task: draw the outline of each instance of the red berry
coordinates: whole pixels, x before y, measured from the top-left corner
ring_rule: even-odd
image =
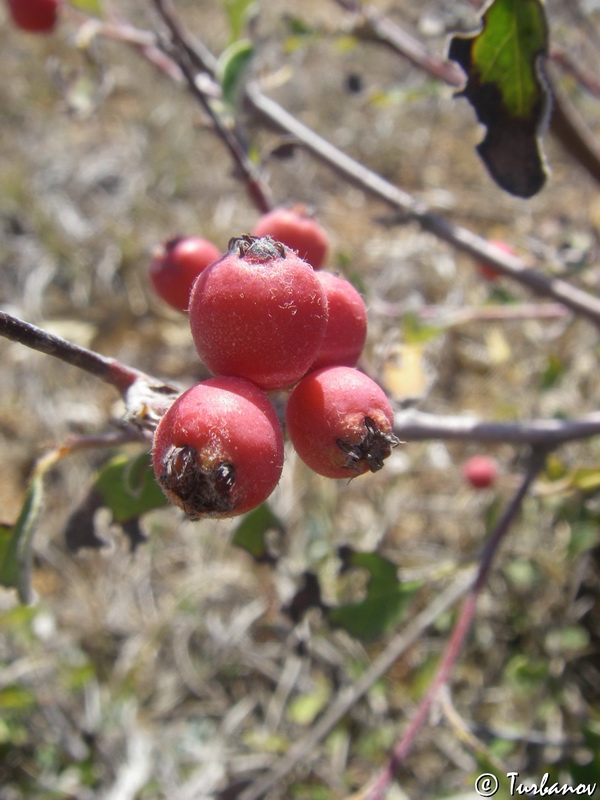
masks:
[[[183,312],[187,311],[190,293],[193,283],[198,276],[207,266],[220,258],[221,252],[213,243],[203,238],[190,236],[173,238],[162,245],[154,252],[149,271],[150,280],[157,294],[174,308]]]
[[[324,338],[315,360],[311,366],[311,370],[333,365],[355,366],[359,358],[365,342],[367,330],[367,310],[361,295],[349,281],[332,273],[321,271],[316,274],[325,292],[328,306],[328,319]]]
[[[252,231],[253,235],[259,237],[270,236],[298,253],[298,255],[315,269],[319,269],[324,262],[329,246],[327,234],[315,220],[306,214],[302,205],[291,208],[279,207],[261,217]]]
[[[492,459],[484,455],[476,455],[467,460],[463,466],[463,474],[465,478],[474,488],[479,489],[486,488],[492,485],[495,481],[497,477],[497,469],[496,462]]]
[[[482,261],[478,261],[477,264],[478,269],[482,277],[486,280],[492,282],[496,281],[502,275],[492,265]],[[516,256],[516,252],[512,246],[503,240],[492,239],[488,242],[501,250],[508,255]]]
[[[183,393],[172,405],[160,421],[154,436],[153,463],[156,479],[169,499],[183,510],[191,520],[206,517],[230,517],[253,509],[269,496],[279,481],[283,463],[283,436],[275,411],[266,395],[251,383],[238,378],[219,377],[206,380]]]
[[[331,478],[351,478],[370,470],[374,472],[380,469],[398,440],[393,433],[393,411],[383,390],[370,378],[358,370],[343,366],[333,366],[311,372],[296,385],[289,396],[286,411],[287,432],[300,458],[317,473]]]
[[[294,383],[304,375],[314,360],[324,335],[327,322],[327,300],[314,270],[289,249],[267,237],[260,239],[246,236],[231,241],[229,252],[201,274],[195,283],[190,297],[189,316],[191,330],[197,350],[206,365],[213,373],[246,378],[265,390],[281,389]]]
[[[47,33],[52,31],[56,25],[60,0],[8,0],[8,8],[13,21],[16,26],[28,32],[34,32]]]

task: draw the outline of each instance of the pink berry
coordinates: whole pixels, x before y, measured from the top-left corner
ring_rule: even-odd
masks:
[[[197,384],[177,398],[162,418],[155,432],[153,450],[153,465],[157,481],[169,499],[183,510],[191,520],[206,517],[231,517],[253,509],[269,496],[279,481],[283,464],[283,435],[274,408],[265,394],[253,384],[238,378],[216,377]]]
[[[328,236],[318,223],[306,213],[303,206],[297,206],[292,208],[279,207],[261,217],[252,231],[253,235],[259,237],[270,236],[298,253],[298,255],[315,269],[319,269],[324,262],[329,248]]]
[[[193,286],[189,306],[189,320],[193,338],[200,357],[214,374],[242,377],[268,391],[286,388],[305,374],[315,359],[325,333],[328,314],[326,297],[314,270],[293,251],[268,237],[258,239],[249,235],[231,241],[229,251],[200,275]]]
[[[495,461],[489,457],[484,455],[476,455],[467,460],[463,466],[463,474],[465,478],[474,488],[479,489],[486,488],[492,485],[495,481],[497,477],[497,466]]]
[[[383,390],[367,375],[351,367],[333,366],[311,372],[296,385],[289,396],[286,411],[287,432],[300,458],[317,473],[332,478],[351,478],[369,471],[378,471],[398,441],[393,432],[393,411]]]
[[[221,252],[213,243],[201,237],[190,236],[173,238],[162,245],[154,252],[149,271],[150,280],[156,292],[160,297],[174,308],[183,312],[187,311],[191,289],[194,282],[200,273],[209,265],[220,258]]]
[[[348,280],[329,272],[320,271],[315,273],[325,292],[328,306],[328,319],[324,338],[315,360],[311,366],[311,370],[334,365],[356,366],[365,342],[367,330],[367,312],[365,304],[360,294]]]

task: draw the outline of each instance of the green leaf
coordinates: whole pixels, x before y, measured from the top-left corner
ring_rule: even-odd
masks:
[[[103,503],[112,513],[114,521],[120,523],[130,520],[156,508],[167,505],[168,501],[156,481],[148,454],[144,453],[133,458],[122,454],[113,458],[97,475],[94,486],[101,498]]]
[[[397,568],[392,562],[376,553],[357,552],[348,547],[339,549],[343,565],[342,570],[357,568],[365,569],[369,576],[364,600],[338,607],[326,609],[326,616],[330,624],[344,628],[347,632],[356,637],[365,640],[373,639],[389,633],[405,615],[407,608],[420,586],[421,582],[401,584],[397,576]]]
[[[253,43],[248,39],[239,39],[226,48],[220,55],[217,66],[217,73],[224,100],[231,106],[235,105],[240,85],[246,69],[254,52]]]
[[[31,602],[31,576],[32,544],[36,523],[40,512],[43,495],[43,470],[36,473],[31,481],[22,507],[18,519],[13,527],[2,526],[0,530],[0,585],[10,588],[16,588],[21,602],[26,604]]]
[[[450,41],[449,58],[459,63],[467,75],[467,84],[459,94],[466,97],[473,106],[479,120],[487,129],[485,139],[476,147],[494,180],[505,190],[517,196],[528,198],[540,191],[546,181],[547,173],[541,148],[540,135],[547,121],[550,102],[549,92],[541,75],[542,61],[548,51],[548,29],[542,0],[494,0],[484,9],[482,31],[467,36],[457,35]]]
[[[245,28],[248,19],[256,5],[255,0],[224,0],[224,5],[230,29],[230,37],[231,41],[235,41],[241,38]]]
[[[284,526],[280,519],[273,513],[267,504],[263,503],[255,509],[246,514],[236,528],[233,537],[233,544],[245,550],[258,562],[275,563],[277,559],[270,549],[266,538],[269,531],[284,532]]]
[[[445,330],[441,327],[432,325],[421,320],[415,312],[406,312],[402,318],[402,335],[403,341],[407,344],[424,344],[438,338]]]
[[[102,0],[69,0],[69,4],[83,13],[98,17],[103,17],[103,9]]]

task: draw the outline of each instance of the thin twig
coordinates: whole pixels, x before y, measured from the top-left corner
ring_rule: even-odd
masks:
[[[169,54],[178,64],[189,90],[209,116],[215,131],[224,144],[243,179],[251,200],[261,214],[267,212],[275,206],[269,186],[248,156],[234,128],[230,127],[213,106],[196,78],[196,73],[201,70],[213,78],[215,67],[215,60],[209,50],[199,43],[192,43],[179,24],[168,0],[154,0],[154,4],[169,30],[173,40],[174,50]]]
[[[58,336],[13,316],[6,312],[0,310],[0,336],[4,337],[46,354],[50,355],[87,372],[114,386],[123,394],[144,374],[112,358],[105,357],[94,351],[81,347]]]
[[[469,632],[480,593],[485,584],[495,556],[505,536],[520,510],[523,501],[536,477],[543,467],[547,453],[546,448],[539,448],[532,451],[528,469],[519,487],[487,541],[481,554],[477,576],[466,598],[445,650],[440,666],[406,731],[393,750],[388,763],[371,785],[367,794],[369,800],[382,800],[412,747],[417,733],[425,722],[433,702],[441,688],[447,682]]]
[[[475,571],[470,569],[463,572],[422,611],[409,622],[404,630],[394,637],[385,649],[373,662],[367,671],[352,685],[341,691],[336,701],[307,733],[291,747],[289,751],[269,773],[252,784],[240,795],[239,800],[257,800],[284,778],[299,764],[310,755],[316,745],[325,738],[338,723],[368,691],[393,665],[398,659],[422,634],[438,617],[454,605],[472,583]]]

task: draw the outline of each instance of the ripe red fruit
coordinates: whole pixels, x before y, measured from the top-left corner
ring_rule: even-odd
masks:
[[[494,460],[484,455],[476,455],[467,460],[463,466],[463,474],[465,478],[474,488],[479,489],[486,488],[492,485],[495,481],[497,477],[497,466]]]
[[[267,237],[260,239],[247,236],[231,241],[229,252],[201,274],[195,283],[190,297],[189,312],[190,327],[197,350],[207,367],[215,374],[230,375],[246,378],[265,390],[281,389],[294,383],[304,375],[314,360],[324,335],[327,322],[327,300],[314,270],[289,249]]]
[[[174,308],[183,312],[187,311],[189,297],[193,283],[200,273],[210,264],[219,259],[222,253],[213,243],[203,238],[191,236],[189,237],[178,237],[167,241],[155,250],[149,269],[149,276],[152,284],[157,294]]]
[[[477,267],[482,277],[486,280],[492,282],[496,281],[501,275],[492,265],[482,261],[477,261]],[[492,239],[488,242],[497,247],[505,253],[509,255],[515,256],[516,252],[512,246],[503,240]]]
[[[253,509],[269,496],[279,481],[283,463],[283,435],[274,409],[266,395],[251,383],[239,378],[218,377],[206,380],[183,393],[171,406],[161,420],[154,435],[153,464],[157,481],[171,502],[181,507],[190,519],[205,517],[231,517]]]
[[[60,4],[60,0],[8,0],[8,8],[13,21],[15,25],[23,30],[30,32],[48,33],[52,31],[56,24],[58,16],[58,8]]]
[[[328,306],[328,320],[324,337],[316,358],[311,366],[311,370],[334,365],[356,366],[365,342],[367,330],[367,310],[361,295],[348,280],[332,273],[321,271],[316,274],[325,292]]]
[[[298,253],[298,255],[315,269],[319,269],[322,265],[328,252],[329,245],[328,236],[318,223],[306,213],[303,206],[298,206],[291,208],[279,207],[261,217],[252,231],[252,235],[259,237],[270,236]]]
[[[369,470],[373,472],[382,468],[384,460],[399,441],[393,433],[393,411],[383,390],[370,378],[356,369],[343,366],[326,367],[308,374],[294,388],[289,397],[286,410],[287,431],[300,458],[317,473],[331,478],[352,478]]]

